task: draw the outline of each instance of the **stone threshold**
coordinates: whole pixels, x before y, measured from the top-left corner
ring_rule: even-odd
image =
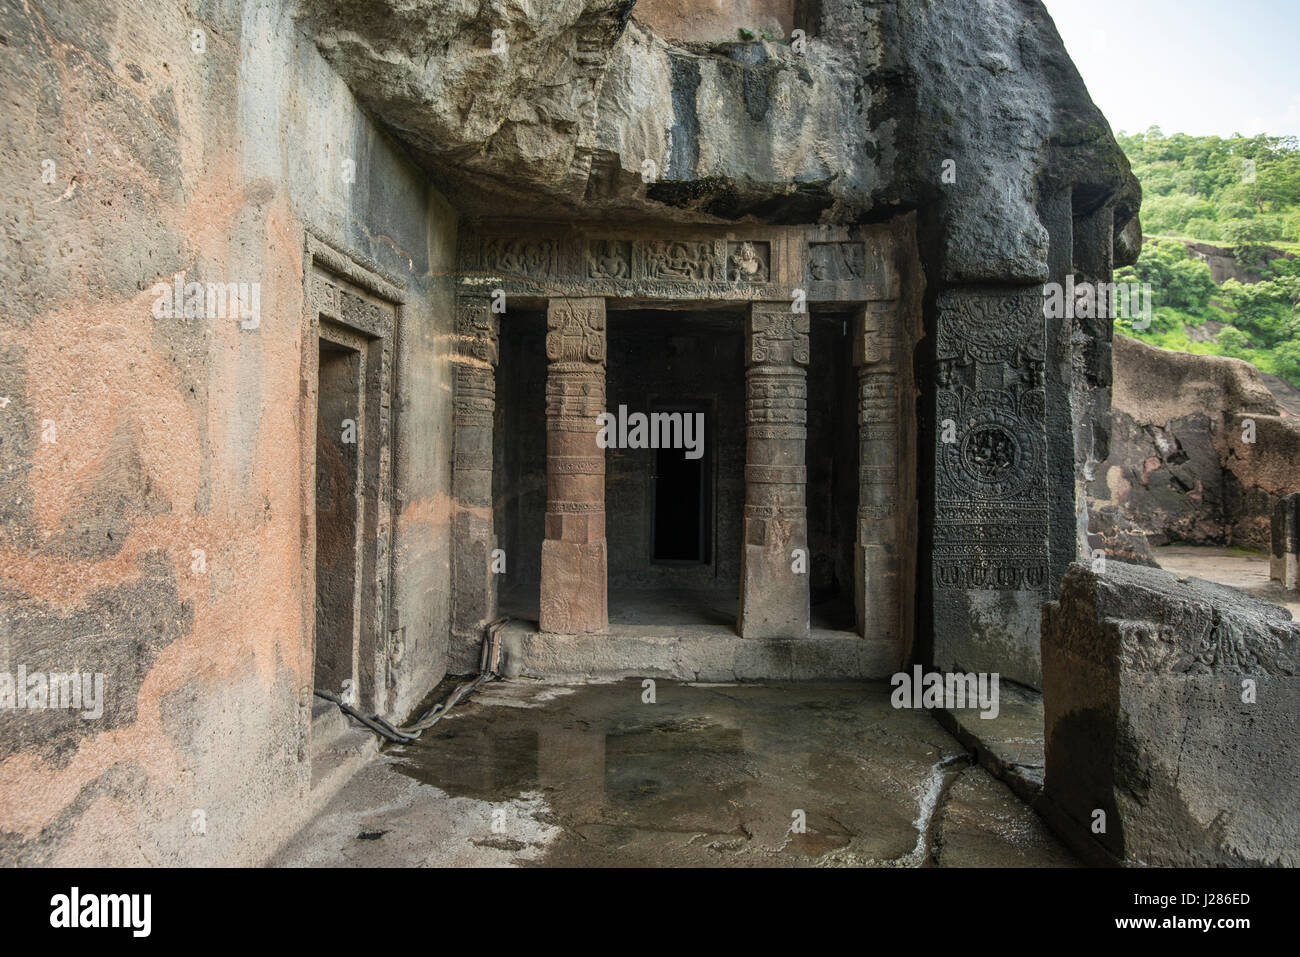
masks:
[[[852,632],[815,628],[807,638],[748,639],[737,636],[731,628],[718,625],[616,625],[604,634],[560,635],[539,632],[536,622],[514,620],[502,627],[502,673],[507,677],[526,677],[557,680],[645,677],[690,681],[813,681],[847,679],[886,679],[897,670],[897,649],[886,640],[863,638]]]

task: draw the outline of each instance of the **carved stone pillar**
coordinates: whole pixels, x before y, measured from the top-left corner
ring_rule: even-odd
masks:
[[[549,362],[546,390],[547,454],[547,502],[541,564],[540,630],[556,634],[598,633],[608,631],[607,584],[607,551],[605,533],[605,451],[598,445],[598,416],[605,411],[605,375],[606,353],[605,303],[603,298],[553,299],[548,304],[546,351]]]
[[[1276,502],[1272,516],[1270,574],[1271,579],[1278,582],[1284,588],[1300,592],[1300,493],[1293,493],[1282,497]]]
[[[1041,287],[945,289],[937,300],[934,395],[936,453],[932,550],[934,665],[941,670],[987,671],[1035,688],[1041,685],[1040,640],[1041,607],[1051,591],[1049,546],[1052,494],[1049,475],[1045,374],[1046,331]]]
[[[495,408],[495,370],[498,360],[498,321],[486,299],[460,300],[457,305],[456,324],[457,341],[454,406],[453,537],[453,635],[456,640],[455,654],[462,657],[476,652],[484,625],[497,616],[496,578],[491,568],[491,554],[496,546],[493,516],[492,480],[493,460],[493,424]]]
[[[900,613],[901,607],[899,537],[899,467],[900,455],[897,302],[869,303],[855,321],[853,360],[858,377],[859,493],[855,555],[855,597],[857,629],[864,637],[881,638],[896,644],[900,641]]]
[[[746,497],[743,532],[739,633],[746,638],[807,637],[810,611],[807,541],[805,445],[806,441],[807,397],[806,368],[809,362],[809,315],[793,311],[787,303],[752,303],[747,324],[746,417]]]

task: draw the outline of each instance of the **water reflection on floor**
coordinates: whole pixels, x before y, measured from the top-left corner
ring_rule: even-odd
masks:
[[[416,743],[392,748],[359,775],[283,853],[277,863],[617,865],[866,866],[1054,865],[1074,863],[1030,811],[1001,784],[970,764],[966,753],[927,713],[891,708],[887,684],[691,685],[659,681],[651,703],[640,680],[558,687],[529,681],[494,682]]]

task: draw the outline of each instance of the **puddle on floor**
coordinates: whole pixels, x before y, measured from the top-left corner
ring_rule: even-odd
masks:
[[[525,680],[485,684],[417,742],[385,749],[392,769],[452,796],[504,803],[535,792],[545,808],[537,820],[559,829],[559,835],[533,863],[544,865],[623,866],[816,864],[838,859],[846,863],[934,863],[926,853],[919,854],[918,815],[939,764],[960,759],[966,752],[926,713],[891,708],[885,683],[789,684],[695,686],[659,680],[654,703],[645,703],[641,680],[559,687]],[[1033,815],[1007,791],[1009,813]],[[502,848],[510,833],[483,835]]]

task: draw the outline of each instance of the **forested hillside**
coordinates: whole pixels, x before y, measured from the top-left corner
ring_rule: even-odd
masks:
[[[1172,350],[1239,357],[1300,386],[1300,259],[1265,257],[1267,247],[1300,254],[1300,146],[1295,137],[1196,137],[1179,134],[1166,136],[1156,127],[1142,134],[1118,136],[1144,189],[1142,220],[1148,238],[1136,266],[1117,271],[1117,281],[1151,282],[1154,310],[1150,328],[1139,333],[1125,320],[1117,320],[1117,330]],[[1238,263],[1262,281],[1245,283],[1232,279],[1216,284],[1206,263],[1189,254],[1188,241],[1214,244],[1230,251]]]

